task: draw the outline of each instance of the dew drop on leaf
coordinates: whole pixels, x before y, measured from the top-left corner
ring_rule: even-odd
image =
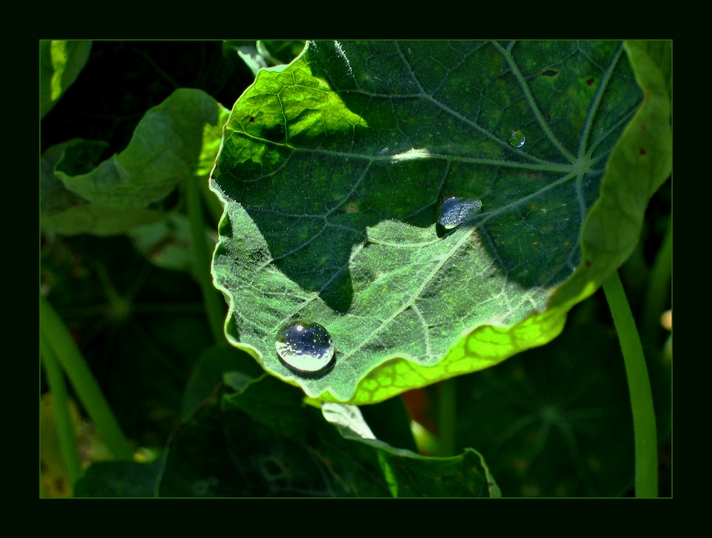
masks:
[[[446,229],[451,229],[471,218],[479,212],[483,203],[479,200],[470,200],[454,197],[449,197],[440,205],[438,222]]]
[[[328,365],[334,356],[334,347],[332,339],[327,330],[318,323],[303,321],[294,321],[285,325],[278,331],[275,344],[278,355],[286,364],[299,371],[314,372],[322,369]]]
[[[509,138],[509,142],[512,147],[518,148],[522,147],[525,143],[526,139],[524,133],[520,130],[513,130]]]

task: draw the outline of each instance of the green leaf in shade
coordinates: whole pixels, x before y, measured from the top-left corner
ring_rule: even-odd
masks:
[[[168,217],[159,222],[135,227],[130,230],[128,234],[137,250],[153,264],[164,269],[195,271],[195,262],[189,221],[186,216],[178,213],[171,213]],[[214,247],[216,240],[214,230],[205,229],[208,243]]]
[[[52,231],[60,235],[75,235],[85,233],[101,236],[122,234],[136,226],[155,222],[166,218],[165,214],[159,211],[148,209],[122,209],[98,205],[88,202],[76,194],[66,189],[64,185],[54,173],[54,166],[61,159],[65,149],[79,142],[85,149],[84,156],[89,159],[92,153],[96,156],[106,148],[102,143],[87,143],[76,139],[49,148],[42,156],[41,163],[41,224],[43,229]]]
[[[240,372],[248,379],[259,377],[263,372],[247,353],[230,346],[225,343],[221,343],[208,348],[199,359],[191,376],[188,381],[183,398],[181,417],[185,419],[201,404],[210,397],[217,387],[223,380],[223,373],[228,372]]]
[[[491,366],[521,351],[547,343],[560,333],[570,307],[595,291],[605,277],[626,259],[636,242],[646,203],[669,170],[669,102],[661,76],[641,52],[619,42],[311,42],[291,65],[262,70],[232,109],[211,183],[225,207],[213,264],[214,279],[231,303],[225,331],[231,343],[249,352],[268,372],[322,400],[358,404],[378,402],[406,390]],[[305,376],[288,368],[277,356],[273,341],[282,324],[300,319],[319,323],[329,331],[337,350],[332,365],[318,375]],[[482,201],[482,212],[449,231],[437,224],[439,205],[449,196]]]
[[[287,433],[273,429],[225,403],[221,406],[219,395],[210,403],[200,408],[174,436],[168,448],[157,494],[162,497],[186,496],[197,497],[275,497],[388,496],[388,489],[383,479],[376,459],[365,446],[348,453],[338,443],[341,438],[320,418],[318,410],[311,409],[311,420],[305,417],[297,394],[297,403],[284,418],[286,422],[293,421],[306,427],[302,430],[303,437],[295,442],[297,428],[290,428]],[[314,418],[332,430],[330,440],[338,446],[329,443],[322,448]],[[313,440],[313,447],[306,442],[307,437]]]
[[[222,106],[202,90],[178,89],[161,104],[149,110],[136,128],[128,147],[120,153],[100,163],[96,168],[87,169],[87,153],[91,143],[76,140],[66,146],[62,157],[53,170],[68,190],[95,204],[121,209],[144,208],[166,196],[182,181],[193,177],[199,167],[206,168],[210,163],[209,155],[203,151],[207,139],[214,149],[216,131],[205,126],[215,126],[219,129],[218,123],[224,115]]]
[[[156,460],[150,463],[124,462],[100,462],[92,464],[86,471],[84,477],[77,482],[73,496],[78,497],[153,497],[159,473],[161,469],[161,460]]]
[[[40,45],[40,117],[43,118],[56,104],[61,97],[74,82],[85,65],[89,57],[92,45],[92,41],[59,41],[41,40]]]
[[[159,496],[351,496],[385,497],[397,489],[399,496],[438,496],[487,495],[487,482],[478,457],[471,451],[454,458],[424,458],[406,450],[396,449],[374,439],[356,407],[334,404],[337,413],[346,410],[355,413],[339,423],[340,432],[325,420],[319,410],[304,404],[302,392],[267,375],[234,393],[224,393],[199,409],[174,436],[168,449],[159,488]],[[212,448],[207,454],[204,449],[205,445]]]

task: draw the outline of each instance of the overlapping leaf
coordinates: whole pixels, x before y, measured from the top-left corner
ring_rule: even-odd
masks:
[[[211,97],[199,90],[182,89],[177,91],[160,105],[148,111],[137,127],[127,150],[101,161],[108,146],[106,142],[75,139],[50,147],[42,157],[41,194],[42,227],[62,235],[88,233],[101,236],[121,234],[138,226],[165,219],[167,214],[147,207],[167,196],[182,181],[208,176],[219,147],[222,126],[226,120],[228,111]]]
[[[447,42],[311,43],[293,64],[261,71],[255,82],[236,103],[226,127],[212,186],[226,205],[212,272],[231,303],[226,333],[234,344],[249,351],[268,371],[321,399],[361,404],[378,401],[411,388],[490,366],[528,347],[544,344],[560,332],[569,306],[592,292],[606,275],[626,258],[635,243],[647,199],[669,172],[669,118],[660,107],[653,115],[648,104],[664,102],[668,97],[655,72],[633,71],[623,44],[612,42]],[[318,375],[304,376],[279,361],[273,342],[281,325],[299,319],[317,322],[328,329],[337,348],[333,366]],[[483,202],[481,214],[449,233],[436,224],[440,202],[450,195]],[[606,204],[584,225],[604,182],[608,190]],[[640,149],[628,123],[648,129],[645,150]],[[547,309],[548,301],[563,286],[558,309]],[[607,168],[612,149],[628,157]],[[614,246],[610,244],[611,228],[625,238]],[[643,104],[639,83],[650,96]],[[631,168],[638,183],[627,180]]]
[[[269,376],[253,380],[236,393],[218,392],[192,415],[173,437],[167,453],[158,491],[159,496],[259,496],[300,497],[304,496],[389,497],[497,496],[499,491],[483,460],[472,448],[453,458],[422,457],[410,451],[394,448],[374,438],[356,408],[335,404],[322,415],[319,410],[304,404],[301,392]],[[324,420],[326,415],[337,427]],[[333,418],[342,411],[341,418]],[[208,454],[204,446],[211,446]]]
[[[201,90],[178,89],[160,105],[149,110],[137,127],[130,143],[124,151],[96,165],[90,163],[99,159],[102,153],[101,143],[78,140],[68,144],[53,171],[69,191],[94,204],[121,209],[144,208],[168,195],[182,179],[191,178],[200,165],[204,146],[213,140],[206,140],[205,134],[211,131],[210,126],[220,128],[219,121],[224,110],[214,99]]]

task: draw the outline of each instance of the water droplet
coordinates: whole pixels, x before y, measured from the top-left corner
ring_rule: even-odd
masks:
[[[334,355],[334,347],[332,339],[327,330],[318,323],[302,321],[295,321],[285,325],[278,331],[275,344],[277,352],[285,363],[297,370],[308,372],[314,372],[322,369],[329,364]]]
[[[509,138],[509,142],[512,147],[519,148],[524,145],[526,140],[525,136],[521,130],[513,130]]]
[[[440,207],[439,214],[438,223],[446,229],[451,229],[468,220],[478,213],[482,206],[481,200],[470,200],[454,197],[449,197],[444,201]]]

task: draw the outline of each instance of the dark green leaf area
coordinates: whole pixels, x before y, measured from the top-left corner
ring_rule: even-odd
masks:
[[[518,42],[514,43],[448,42],[310,42],[304,53],[288,67],[262,71],[231,111],[212,187],[227,204],[213,270],[217,284],[228,293],[231,303],[230,338],[256,351],[266,369],[284,379],[297,381],[312,397],[329,393],[338,401],[349,401],[366,375],[393,357],[406,357],[421,366],[435,366],[462,337],[482,325],[511,326],[537,310],[543,310],[553,291],[574,272],[580,261],[580,235],[586,214],[597,198],[608,155],[642,98],[620,42]],[[318,322],[329,330],[337,349],[334,370],[318,379],[297,379],[276,357],[273,340],[280,325],[297,318]],[[482,212],[449,233],[439,233],[436,223],[440,204],[449,196],[482,201]],[[554,78],[539,75],[548,68],[559,72]]]
[[[198,286],[187,273],[160,269],[152,266],[137,254],[126,237],[104,238],[78,236],[71,238],[58,238],[53,242],[45,244],[42,259],[42,286],[51,302],[65,321],[126,434],[142,446],[161,447],[179,421],[182,395],[191,370],[203,352],[212,342]]]
[[[224,372],[238,372],[244,375],[246,379],[256,378],[264,373],[251,357],[244,352],[225,343],[221,343],[208,348],[201,356],[186,386],[183,398],[182,413],[182,419],[186,418],[201,404],[212,395],[216,389],[223,381]]]
[[[77,175],[89,173],[101,162],[101,158],[109,146],[107,142],[96,141],[76,140],[69,143],[65,150],[62,158],[55,167],[55,171],[60,171],[68,175]]]
[[[124,462],[99,462],[95,463],[87,469],[86,473],[77,483],[74,490],[73,497],[153,497],[161,466],[160,459],[150,463]]]
[[[527,351],[495,367],[461,378],[458,384],[458,446],[469,446],[474,443],[486,458],[504,496],[619,496],[633,481],[633,443],[631,414],[623,360],[615,334],[602,324],[590,320],[587,324],[568,327],[560,337],[545,347]]]
[[[487,482],[478,454],[472,450],[465,450],[463,454],[450,458],[434,458],[424,457],[408,450],[395,448],[380,440],[361,437],[356,431],[362,432],[364,427],[368,428],[361,418],[354,430],[327,423],[317,410],[302,403],[303,396],[301,392],[268,375],[241,391],[225,398],[225,407],[235,405],[265,425],[315,452],[324,462],[342,489],[339,495],[354,496],[381,496],[385,493],[382,489],[384,478],[392,495],[399,497],[488,496]],[[373,466],[377,463],[380,467],[379,471]],[[391,417],[399,413],[390,412]]]
[[[319,410],[304,403],[302,392],[269,376],[264,376],[234,393],[224,388],[197,410],[175,434],[169,446],[158,496],[239,496],[290,497],[313,496],[369,497],[488,496],[487,481],[478,455],[471,450],[452,458],[427,458],[408,451],[393,448],[381,441],[366,439],[343,431],[326,421]]]
[[[196,412],[186,425],[176,433],[168,450],[164,472],[159,488],[159,496],[311,497],[352,496],[390,496],[376,458],[367,447],[355,446],[340,437],[331,426],[323,421],[318,410],[311,408],[303,408],[298,390],[286,387],[296,397],[286,409],[278,400],[275,407],[281,412],[280,425],[286,425],[293,421],[293,426],[283,430],[268,424],[275,415],[269,412],[269,401],[262,405],[250,402],[250,413],[240,412],[227,393],[221,410],[220,397]]]

